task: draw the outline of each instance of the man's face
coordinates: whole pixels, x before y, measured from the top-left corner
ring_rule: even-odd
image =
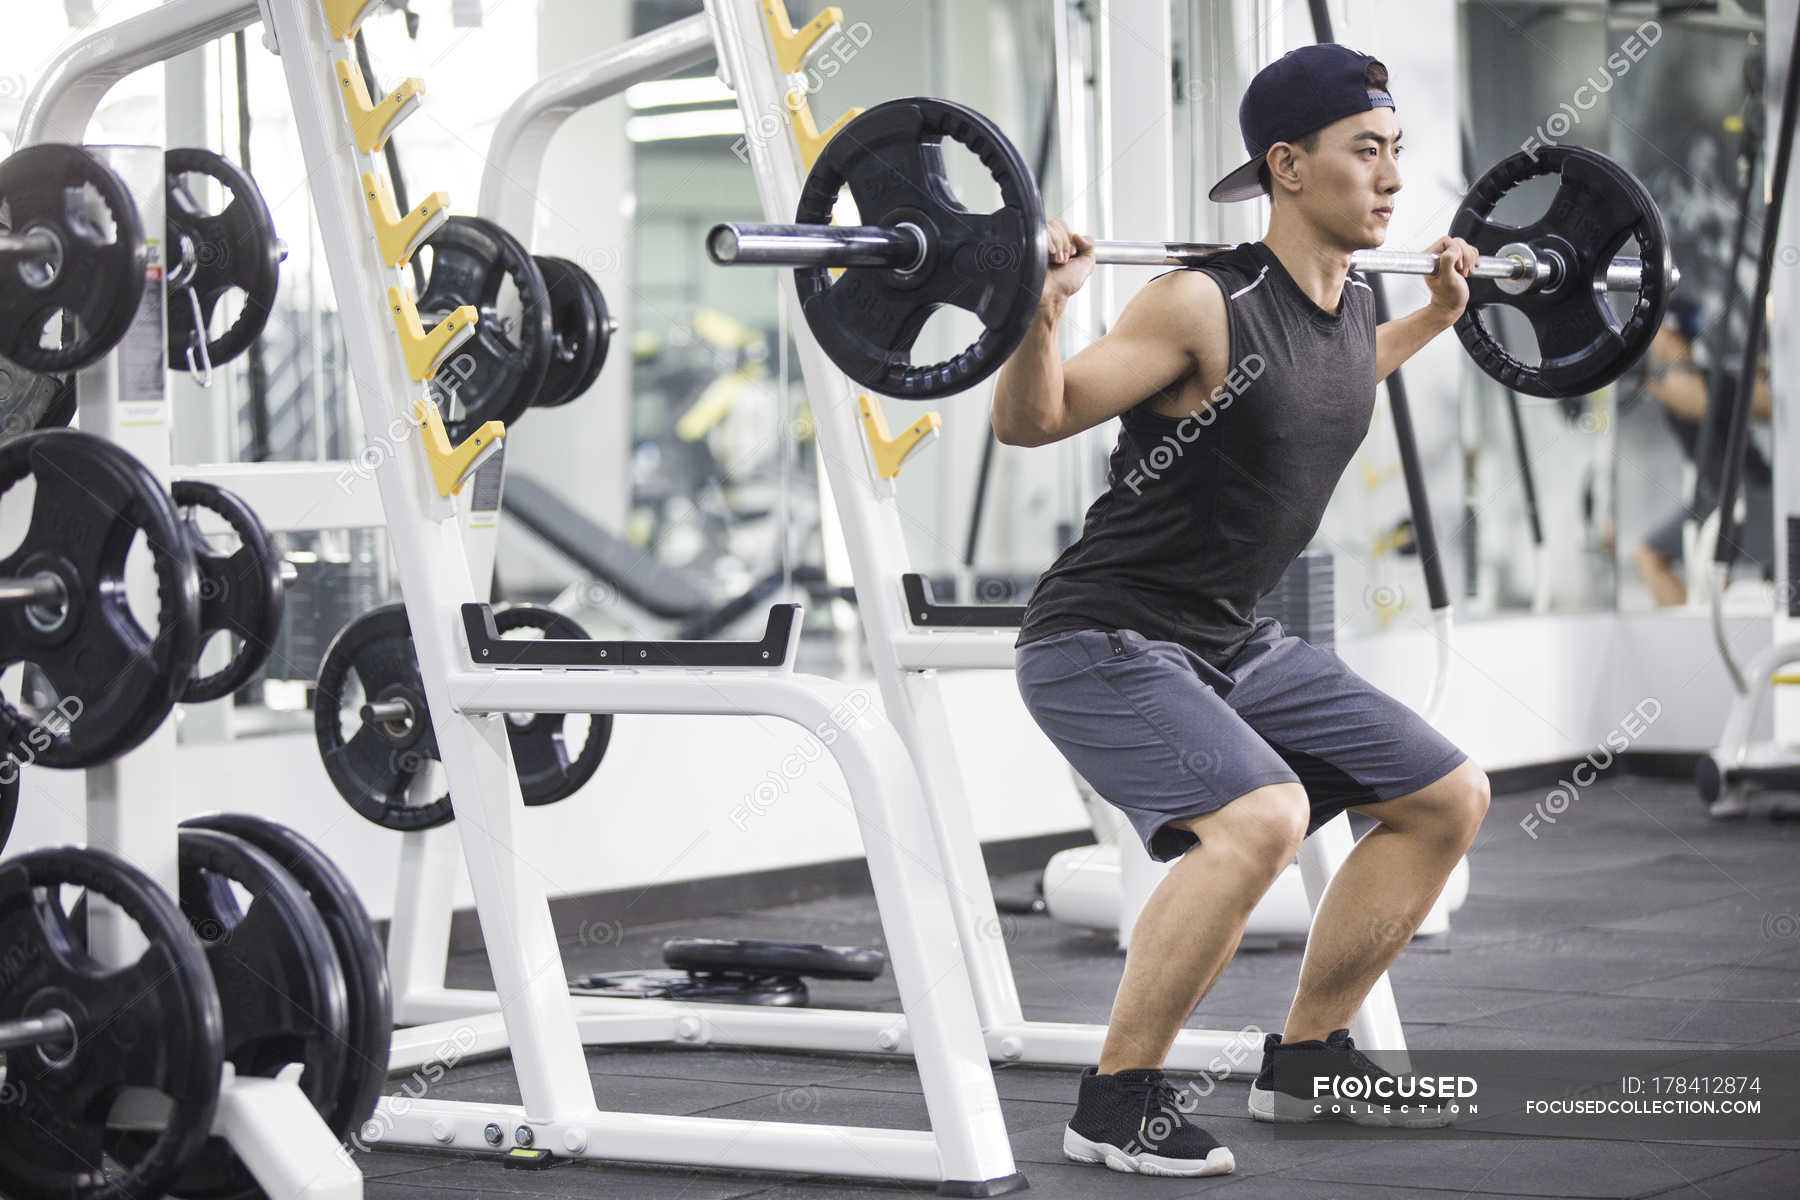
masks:
[[[1294,168],[1302,184],[1298,193],[1283,191],[1282,202],[1296,202],[1310,223],[1336,245],[1348,250],[1378,247],[1384,243],[1394,207],[1394,197],[1403,185],[1396,158],[1400,151],[1401,131],[1393,108],[1379,107],[1346,117],[1320,130],[1316,149],[1311,154],[1295,146]]]

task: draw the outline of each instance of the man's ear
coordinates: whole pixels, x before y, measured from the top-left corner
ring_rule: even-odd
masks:
[[[1267,154],[1265,160],[1270,173],[1272,191],[1284,187],[1290,191],[1297,191],[1300,183],[1296,168],[1297,155],[1293,146],[1285,142],[1277,142]]]

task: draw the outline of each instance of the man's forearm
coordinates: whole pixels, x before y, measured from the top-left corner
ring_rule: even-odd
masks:
[[[1429,304],[1415,311],[1381,325],[1377,328],[1377,381],[1384,379],[1439,333],[1453,325],[1457,318]]]
[[[1066,301],[1040,307],[1024,339],[998,373],[991,409],[991,421],[996,434],[1004,443],[1031,444],[1054,429],[1063,403],[1063,365],[1057,346],[1056,327]]]

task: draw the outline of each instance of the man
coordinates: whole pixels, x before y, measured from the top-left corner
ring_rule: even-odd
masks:
[[[1255,618],[1254,608],[1313,535],[1339,477],[1369,428],[1377,381],[1456,321],[1477,252],[1461,239],[1439,238],[1428,306],[1376,328],[1370,286],[1348,268],[1353,250],[1382,245],[1399,187],[1400,132],[1381,62],[1327,43],[1294,51],[1258,73],[1244,95],[1239,121],[1251,159],[1210,191],[1221,202],[1272,194],[1267,237],[1145,285],[1105,336],[1064,364],[1056,352],[1056,325],[1067,301],[1092,272],[1092,241],[1050,221],[1051,268],[1035,327],[999,375],[991,415],[1000,441],[1038,447],[1121,416],[1106,492],[1088,509],[1082,534],[1039,580],[1017,642],[1017,682],[1030,713],[1079,773],[1128,816],[1154,859],[1177,860],[1138,918],[1098,1067],[1086,1070],[1063,1147],[1068,1158],[1146,1174],[1211,1175],[1233,1170],[1231,1151],[1189,1121],[1160,1069],[1175,1034],[1234,954],[1249,913],[1310,832],[1348,807],[1381,823],[1357,844],[1319,904],[1284,1032],[1269,1035],[1249,1108],[1261,1120],[1309,1120],[1332,1114],[1275,1082],[1301,1063],[1310,1075],[1381,1074],[1352,1044],[1347,1028],[1370,988],[1406,944],[1474,838],[1488,804],[1487,776],[1416,714],[1356,676],[1336,657]],[[1413,1109],[1403,1123],[1445,1124],[1444,1114]]]
[[[1706,370],[1695,354],[1701,331],[1701,307],[1692,298],[1672,297],[1663,322],[1649,348],[1645,370],[1645,389],[1656,399],[1687,460],[1696,466],[1701,430],[1709,418],[1712,422],[1708,461],[1704,468],[1701,509],[1691,508],[1691,493],[1634,550],[1634,567],[1659,607],[1685,604],[1687,597],[1685,580],[1675,567],[1683,561],[1683,528],[1688,519],[1703,523],[1717,507],[1717,492],[1727,435],[1729,403],[1735,393],[1737,372]],[[1773,484],[1771,466],[1753,441],[1747,444],[1741,486],[1746,518],[1735,530],[1739,559],[1768,579],[1773,579]],[[1772,411],[1766,361],[1762,365],[1752,399],[1752,418],[1767,422]],[[1709,409],[1709,395],[1716,395],[1721,402]]]

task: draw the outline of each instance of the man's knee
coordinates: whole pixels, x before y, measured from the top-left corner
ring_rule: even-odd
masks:
[[[1400,798],[1359,809],[1397,830],[1419,832],[1465,848],[1474,840],[1492,801],[1489,777],[1471,760],[1466,760],[1454,770],[1424,789]]]
[[[1276,874],[1292,860],[1304,839],[1310,818],[1309,802],[1304,788],[1297,782],[1268,785],[1239,796],[1221,809],[1192,820],[1187,827],[1205,844],[1230,853]]]
[[[1673,564],[1657,550],[1646,543],[1640,543],[1633,552],[1634,565],[1640,577],[1646,579],[1656,575],[1670,573]]]
[[[1470,760],[1465,762],[1458,770],[1466,773],[1466,779],[1462,786],[1456,805],[1459,811],[1468,839],[1472,841],[1491,805],[1491,785],[1487,774]]]

